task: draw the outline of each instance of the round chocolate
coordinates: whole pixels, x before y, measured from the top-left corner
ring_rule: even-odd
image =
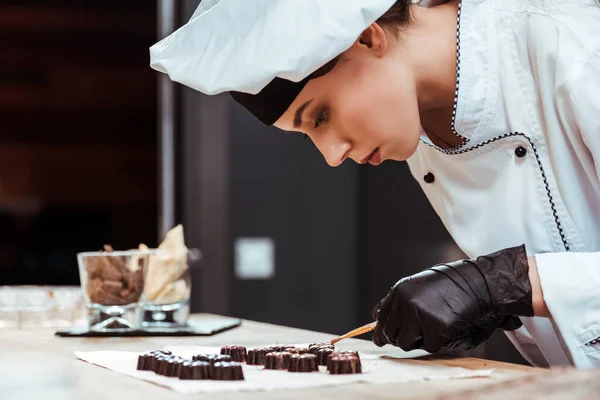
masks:
[[[174,357],[169,360],[168,361],[165,368],[164,375],[168,377],[175,377],[179,376],[182,365],[185,360],[179,357]]]
[[[208,362],[208,357],[212,355],[213,354],[199,354],[192,356],[192,361],[203,361]]]
[[[326,366],[328,362],[328,360],[331,354],[334,353],[334,350],[330,348],[323,347],[317,351],[317,356],[316,354],[318,364]]]
[[[338,356],[351,356],[356,357],[360,359],[360,357],[358,351],[339,350],[332,352],[332,355]]]
[[[172,355],[172,353],[168,351],[162,350],[156,350],[151,352],[151,356],[148,361],[149,366],[149,370],[156,372],[157,372],[159,364],[159,359],[164,358],[170,358]]]
[[[151,370],[151,359],[153,358],[153,354],[151,353],[144,353],[138,357],[137,370]]]
[[[172,357],[168,355],[159,355],[154,358],[155,362],[153,371],[157,374],[161,375],[165,375],[167,366]]]
[[[327,366],[327,368],[330,374],[354,374],[362,372],[361,366],[361,362],[359,357],[352,355],[336,355],[334,354],[330,356]]]
[[[286,347],[279,351],[281,351],[288,352],[294,354],[304,354],[309,353],[309,352],[308,348],[287,347]]]
[[[206,361],[213,365],[218,362],[231,362],[233,358],[229,355],[215,354],[211,354],[206,357],[206,359],[201,359],[198,361]]]
[[[254,349],[248,349],[247,354],[247,364],[250,365],[264,365],[265,363],[266,355],[269,351],[269,349],[265,348],[256,348]]]
[[[204,380],[211,379],[211,367],[210,363],[203,361],[183,361],[179,374],[179,378],[183,380]]]
[[[231,356],[232,360],[238,362],[245,362],[247,357],[247,352],[246,347],[242,346],[225,346],[221,348],[221,354],[223,355],[227,355]]]
[[[288,371],[291,372],[313,372],[318,371],[318,367],[317,358],[314,354],[294,354],[290,357]]]
[[[268,348],[269,352],[280,352],[284,351],[289,348],[293,348],[293,346],[289,345],[273,345]]]
[[[225,380],[229,381],[238,380],[244,380],[244,377],[242,367],[239,363],[235,362],[218,362],[213,365],[211,372],[211,379],[216,380]]]
[[[335,349],[333,345],[325,343],[317,343],[309,345],[308,350],[311,353],[316,355],[318,351],[319,350],[323,348]]]
[[[266,355],[265,362],[265,369],[279,370],[288,369],[289,365],[289,361],[292,353],[286,352],[271,352]]]

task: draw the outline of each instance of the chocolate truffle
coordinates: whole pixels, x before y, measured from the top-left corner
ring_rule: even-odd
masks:
[[[203,361],[208,362],[208,358],[213,354],[197,354],[192,357],[192,361]]]
[[[149,361],[150,365],[150,370],[155,372],[155,374],[158,370],[159,365],[161,360],[168,358],[172,357],[171,356],[160,352],[155,353],[153,352],[152,356]]]
[[[337,350],[332,353],[332,355],[348,356],[352,356],[356,357],[360,359],[359,353],[356,351],[341,350]]]
[[[288,371],[291,372],[313,372],[318,371],[317,357],[313,354],[294,354],[290,357]]]
[[[225,346],[221,348],[221,354],[223,355],[227,355],[231,356],[232,360],[238,362],[245,362],[247,357],[247,352],[246,347],[242,346]]]
[[[173,358],[169,359],[165,366],[163,375],[169,377],[178,377],[180,374],[180,372],[183,362],[187,360],[185,360],[180,357],[171,357]]]
[[[318,364],[326,366],[328,362],[328,360],[330,356],[334,351],[333,349],[325,347],[323,347],[317,351],[317,356],[316,354]]]
[[[300,348],[292,347],[288,347],[280,351],[288,352],[294,354],[304,354],[309,353],[309,352],[308,348]]]
[[[325,343],[316,343],[315,344],[311,344],[308,348],[309,352],[316,355],[318,351],[319,350],[323,348],[335,349],[333,345]]]
[[[238,380],[244,380],[244,376],[243,374],[242,367],[239,363],[235,362],[218,362],[213,365],[211,372],[211,379],[216,380],[225,380],[229,381]]]
[[[154,356],[150,351],[149,353],[145,353],[141,355],[138,357],[137,370],[151,370],[151,360]]]
[[[172,356],[166,355],[157,355],[154,359],[153,371],[157,374],[161,375],[165,375],[168,362],[172,359]]]
[[[203,358],[198,361],[205,361],[209,362],[211,366],[218,362],[230,362],[232,361],[232,357],[228,355],[213,354],[209,355],[204,359],[205,358]]]
[[[253,349],[248,349],[247,354],[247,364],[250,365],[263,365],[265,364],[266,354],[271,351],[268,350],[270,349],[264,348],[257,348]]]
[[[332,354],[329,359],[327,366],[327,368],[330,374],[354,374],[362,372],[361,366],[361,362],[359,357],[352,355],[338,355]]]
[[[211,379],[211,367],[210,363],[203,361],[187,361],[187,360],[182,363],[179,373],[179,378],[183,380],[204,380]]]
[[[292,353],[286,352],[271,352],[266,355],[265,364],[265,369],[280,370],[284,369],[288,369],[289,365],[289,361]]]
[[[138,358],[137,370],[148,370],[153,371],[154,369],[155,360],[156,356],[161,355],[171,355],[171,352],[163,350],[156,350],[142,354]]]
[[[294,348],[294,346],[288,345],[274,345],[267,348],[271,351],[269,352],[279,352],[286,351],[286,349]]]

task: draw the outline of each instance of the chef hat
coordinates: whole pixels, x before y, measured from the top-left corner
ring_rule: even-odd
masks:
[[[395,0],[203,0],[187,24],[150,48],[151,67],[168,75],[173,80],[209,95],[230,91],[235,99],[265,124],[271,125],[284,113],[308,81],[311,74],[352,46],[364,30],[381,16],[394,4]]]

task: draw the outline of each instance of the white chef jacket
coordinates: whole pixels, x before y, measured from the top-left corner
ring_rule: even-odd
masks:
[[[596,0],[463,0],[460,6],[458,29],[457,87],[453,123],[455,133],[464,138],[464,145],[446,151],[433,145],[424,132],[416,152],[408,161],[411,171],[460,248],[470,257],[525,243],[529,254],[535,255],[544,298],[552,318],[521,318],[524,327],[507,335],[527,360],[538,366],[574,365],[581,368],[600,367],[600,3]]]

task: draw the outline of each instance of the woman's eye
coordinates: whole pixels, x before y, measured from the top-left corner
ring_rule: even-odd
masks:
[[[328,121],[328,116],[326,111],[324,110],[320,112],[320,113],[316,119],[315,122],[315,128],[318,128],[321,124],[329,122]]]

